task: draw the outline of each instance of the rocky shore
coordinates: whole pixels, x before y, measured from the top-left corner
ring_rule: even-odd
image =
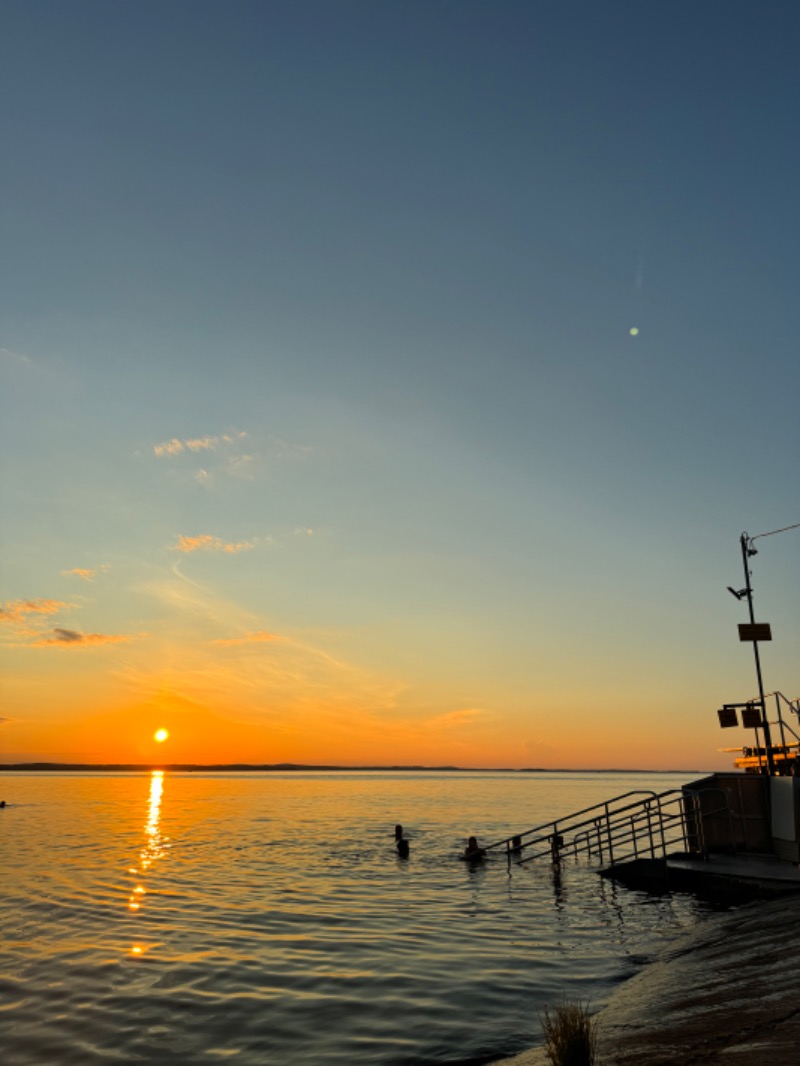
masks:
[[[709,916],[665,950],[660,958],[619,988],[599,1017],[598,1066],[791,1066],[798,1066],[800,1053],[800,896],[756,903]],[[503,1061],[503,1066],[549,1066],[544,1050],[540,1047]]]

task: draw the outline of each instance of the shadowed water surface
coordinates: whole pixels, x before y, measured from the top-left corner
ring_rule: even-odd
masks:
[[[330,1065],[482,1062],[516,1051],[538,1039],[540,1009],[565,995],[601,1005],[610,990],[698,914],[690,899],[654,899],[605,883],[591,872],[567,862],[558,877],[548,865],[508,866],[504,855],[473,868],[457,859],[470,832],[487,842],[635,788],[667,789],[686,782],[686,775],[341,772],[247,774],[9,775],[2,780],[8,807],[0,813],[5,882],[0,902],[0,1044],[4,1066],[235,1062],[244,1066],[278,1063]],[[399,820],[412,844],[409,861],[397,858],[392,830]]]

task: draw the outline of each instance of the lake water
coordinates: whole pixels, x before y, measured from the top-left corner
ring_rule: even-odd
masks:
[[[0,900],[0,1060],[6,1066],[235,1063],[239,1066],[464,1063],[488,1062],[540,1042],[539,1011],[565,997],[601,1006],[615,985],[644,964],[665,941],[696,920],[701,907],[688,897],[651,898],[605,882],[588,869],[567,861],[558,876],[547,863],[510,866],[501,854],[474,868],[458,859],[469,833],[487,843],[636,788],[664,790],[687,782],[687,775],[540,773],[295,772],[259,774],[6,774],[0,780],[3,888]],[[407,862],[396,857],[393,829],[401,821],[412,846]]]

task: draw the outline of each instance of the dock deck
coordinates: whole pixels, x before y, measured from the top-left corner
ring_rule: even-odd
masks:
[[[772,855],[734,854],[716,854],[704,859],[699,857],[668,857],[666,863],[668,871],[683,871],[701,874],[707,876],[719,876],[747,881],[760,881],[782,883],[790,887],[794,885],[800,892],[800,867]]]
[[[685,854],[673,854],[663,858],[640,858],[607,866],[600,871],[602,876],[620,882],[630,888],[654,892],[684,891],[723,902],[745,902],[752,899],[800,894],[800,868],[794,864],[771,855],[737,854],[712,854],[706,858]]]

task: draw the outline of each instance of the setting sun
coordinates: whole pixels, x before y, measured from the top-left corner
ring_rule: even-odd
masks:
[[[154,737],[155,741],[161,743],[168,739],[169,735],[168,731],[163,728],[156,730]]]

